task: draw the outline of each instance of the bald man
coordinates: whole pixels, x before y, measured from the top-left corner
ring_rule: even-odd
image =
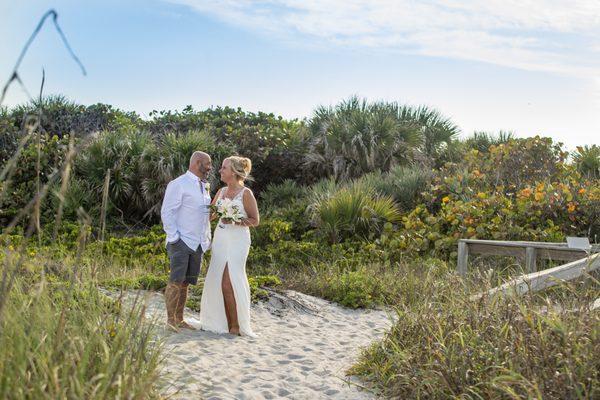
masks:
[[[161,217],[166,235],[166,246],[170,264],[170,271],[169,282],[165,291],[165,299],[167,311],[167,324],[170,329],[176,331],[180,328],[196,329],[183,320],[183,312],[187,298],[189,284],[196,285],[201,268],[202,256],[210,246],[210,233],[209,206],[211,202],[209,187],[206,180],[212,168],[211,156],[203,152],[197,151],[191,155],[188,171],[170,182],[167,186],[161,209]]]

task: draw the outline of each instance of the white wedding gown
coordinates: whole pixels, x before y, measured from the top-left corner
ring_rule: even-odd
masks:
[[[211,259],[205,280],[201,299],[200,320],[200,326],[202,330],[220,333],[229,333],[222,290],[222,282],[223,274],[226,264],[228,267],[229,275],[236,302],[237,315],[241,334],[245,336],[256,337],[257,335],[252,331],[250,317],[251,294],[245,268],[251,242],[249,228],[230,224],[223,224],[220,220],[215,229],[211,249]],[[242,199],[246,187],[231,200],[234,204],[238,205],[243,217],[247,218]],[[219,200],[224,197],[221,193]]]

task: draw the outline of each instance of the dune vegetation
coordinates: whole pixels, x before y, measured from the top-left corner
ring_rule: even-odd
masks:
[[[349,373],[361,376],[371,389],[389,398],[557,398],[596,398],[600,397],[600,309],[589,306],[600,296],[598,274],[519,298],[511,296],[473,301],[470,296],[524,271],[518,259],[495,257],[474,258],[472,274],[464,279],[456,274],[457,241],[461,238],[549,241],[564,241],[566,236],[584,236],[597,244],[600,234],[600,148],[593,143],[570,152],[547,137],[518,138],[511,134],[478,132],[459,139],[459,127],[434,109],[351,98],[331,107],[317,107],[310,118],[292,121],[267,113],[253,113],[227,107],[203,110],[153,111],[149,119],[103,104],[84,106],[56,96],[0,111],[0,218],[2,250],[0,257],[0,397],[17,399],[64,398],[158,398],[161,344],[154,333],[155,325],[143,317],[143,304],[125,305],[119,296],[105,296],[105,290],[143,289],[159,291],[167,285],[168,264],[159,213],[166,183],[186,170],[189,156],[195,149],[208,152],[217,166],[227,155],[238,154],[253,159],[253,181],[249,183],[258,199],[262,222],[253,232],[248,271],[254,301],[269,297],[268,288],[293,289],[353,308],[390,307],[399,320],[383,340],[364,350]],[[193,289],[187,306],[198,310],[201,283]],[[210,180],[213,194],[220,185],[215,174]],[[539,268],[556,265],[545,261]]]

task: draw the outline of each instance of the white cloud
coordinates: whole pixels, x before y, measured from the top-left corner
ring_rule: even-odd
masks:
[[[310,45],[378,48],[414,54],[472,60],[529,70],[555,72],[593,78],[600,67],[600,0],[434,0],[426,1],[404,0],[168,0],[172,2],[186,5],[202,13],[212,15],[228,23],[285,40],[301,41]]]

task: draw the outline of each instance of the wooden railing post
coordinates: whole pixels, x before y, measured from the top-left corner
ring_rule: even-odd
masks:
[[[526,247],[526,252],[525,256],[526,266],[527,272],[530,273],[537,272],[537,264],[536,266],[537,258],[537,252],[536,248],[532,247]]]
[[[468,256],[469,254],[468,243],[462,240],[459,240],[458,246],[457,268],[459,275],[463,276],[463,277],[467,275],[468,263]]]

